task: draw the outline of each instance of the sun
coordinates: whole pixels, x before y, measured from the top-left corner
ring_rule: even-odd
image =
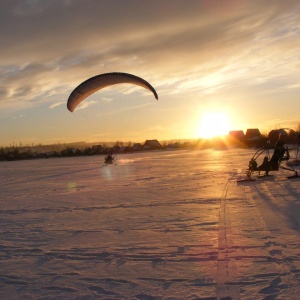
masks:
[[[222,112],[207,112],[203,114],[203,115],[200,122],[199,127],[198,133],[201,138],[213,138],[219,136],[227,135],[229,130],[229,125],[228,118],[226,114]]]

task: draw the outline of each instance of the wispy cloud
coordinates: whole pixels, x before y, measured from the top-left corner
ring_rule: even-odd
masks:
[[[76,107],[76,110],[84,109],[90,106],[91,105],[95,104],[96,103],[98,102],[94,101],[88,101],[86,100],[82,102]]]
[[[65,100],[64,102],[58,102],[50,105],[49,108],[51,109],[57,107],[61,105],[65,105],[66,104]]]
[[[25,117],[25,115],[23,114],[19,114],[21,115],[14,116],[13,119],[14,120],[19,119]]]

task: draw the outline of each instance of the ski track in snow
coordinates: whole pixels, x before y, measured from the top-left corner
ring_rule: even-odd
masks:
[[[229,207],[226,204],[230,182],[229,180],[225,186],[220,202],[219,223],[218,248],[218,254],[217,271],[218,269],[217,278],[217,298],[220,299],[230,298],[233,299],[240,299],[240,288],[238,283],[232,284],[235,282],[236,268],[234,260],[230,258],[230,253],[234,246],[232,238],[230,217],[230,213],[228,211]]]
[[[298,299],[300,271],[299,231],[300,227],[300,179],[284,180],[280,171],[270,179],[250,182],[236,183],[235,179],[240,177],[253,153],[249,150],[179,150],[118,155],[118,165],[102,166],[102,156],[13,162],[2,162],[0,172],[1,202],[0,215],[1,224],[0,257],[0,299],[138,299],[143,300],[166,299],[198,299],[202,300],[231,299]]]

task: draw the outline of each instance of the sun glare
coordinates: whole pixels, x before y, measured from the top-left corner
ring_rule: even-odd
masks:
[[[200,122],[199,129],[198,133],[201,138],[213,138],[218,136],[222,136],[228,134],[229,129],[229,125],[227,116],[223,113],[219,112],[208,112],[203,115],[201,120]]]

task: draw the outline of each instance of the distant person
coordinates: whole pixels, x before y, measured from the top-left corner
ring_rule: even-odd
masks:
[[[114,158],[112,154],[113,153],[109,153],[105,158],[105,163],[110,164],[113,162]]]

